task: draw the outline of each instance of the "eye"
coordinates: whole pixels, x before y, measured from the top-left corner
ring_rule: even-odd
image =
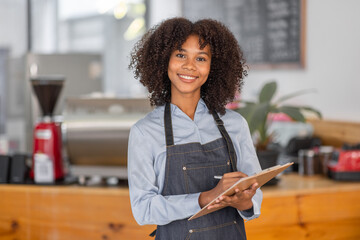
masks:
[[[199,57],[198,56],[197,61],[205,61],[207,60],[203,57]]]
[[[183,58],[185,58],[185,55],[184,55],[180,53],[176,54],[176,57]]]

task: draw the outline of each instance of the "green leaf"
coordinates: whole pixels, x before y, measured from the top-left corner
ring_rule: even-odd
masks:
[[[263,103],[262,103],[255,106],[252,113],[249,115],[248,122],[251,134],[252,134],[257,131],[261,131],[260,130],[265,127],[263,126],[266,121],[268,115],[268,111],[270,106],[267,102]]]
[[[276,91],[277,87],[277,83],[274,81],[272,82],[266,83],[262,89],[259,96],[259,102],[261,103],[266,102],[270,102],[274,95]]]
[[[235,111],[239,113],[240,113],[247,121],[250,115],[253,111],[255,108],[251,105],[247,105],[244,107],[242,107],[235,110]]]
[[[300,90],[290,94],[284,96],[278,99],[276,103],[278,104],[279,103],[287,100],[297,96],[302,95],[306,93],[314,92],[317,90],[313,89],[303,89],[305,90]]]
[[[246,106],[250,105],[254,105],[257,103],[250,101],[240,101],[241,103],[245,103]]]
[[[269,109],[269,113],[279,113],[279,107],[275,105],[270,105]]]
[[[299,107],[303,110],[309,111],[314,113],[321,119],[322,118],[322,114],[317,110],[313,108],[309,107]]]
[[[303,122],[305,122],[305,118],[301,112],[301,108],[297,107],[289,106],[283,106],[278,108],[279,112],[285,113],[287,115],[291,118],[296,121]]]

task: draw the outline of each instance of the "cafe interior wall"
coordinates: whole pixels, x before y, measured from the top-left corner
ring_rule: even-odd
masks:
[[[5,96],[0,96],[6,99],[6,104],[5,108],[1,109],[0,114],[5,114],[5,134],[0,134],[0,154],[4,149],[5,151],[9,148],[7,142],[9,140],[13,140],[14,148],[20,151],[24,151],[26,147],[26,143],[22,140],[24,136],[26,126],[24,118],[24,104],[25,100],[24,95],[24,84],[23,80],[25,76],[23,69],[25,68],[24,54],[25,54],[27,48],[26,23],[26,1],[20,0],[0,0],[0,48],[8,50],[7,68],[6,78],[2,78],[7,82],[2,85],[7,89],[5,91],[1,91]],[[1,71],[0,69],[0,74],[5,74]]]
[[[28,137],[32,131],[33,118],[32,109],[36,109],[36,99],[31,102],[31,89],[28,85],[29,71],[27,67],[28,44],[27,25],[27,0],[0,0],[0,48],[9,49],[9,72],[6,86],[7,110],[6,137],[9,142],[14,142],[18,145],[17,150],[22,152],[31,150],[31,144],[23,139],[32,139]],[[91,20],[97,20],[102,16],[93,14],[94,15],[74,16],[70,21],[82,19],[90,20],[88,24],[80,30],[79,38],[82,42],[76,41],[77,47],[72,53],[103,54],[103,85],[104,93],[108,93],[112,96],[127,97],[147,97],[139,83],[133,79],[132,73],[127,68],[130,50],[137,40],[119,41],[123,38],[124,26],[131,24],[131,19],[126,17],[122,21],[118,21],[109,14],[103,14],[103,19],[96,22],[95,26],[91,26]],[[64,24],[58,25],[56,20],[59,15],[60,1],[56,0],[31,0],[32,15],[31,42],[30,54],[65,54],[70,51],[65,49],[67,41],[56,42],[57,38],[64,39],[62,32]],[[76,2],[82,6],[95,5],[96,1],[80,1]],[[84,42],[83,35],[92,34],[88,42]],[[61,23],[65,22],[60,19]]]
[[[250,68],[249,75],[246,79],[241,98],[250,99],[255,97],[260,87],[264,82],[274,79],[278,81],[279,85],[278,96],[301,89],[314,88],[316,92],[294,98],[291,103],[307,104],[319,109],[323,113],[324,119],[354,122],[360,122],[360,108],[358,104],[360,97],[358,93],[360,86],[360,69],[359,65],[360,51],[360,30],[360,16],[357,11],[360,7],[360,1],[354,0],[339,1],[335,0],[306,0],[306,16],[305,67],[298,69],[284,69],[258,70]],[[9,76],[17,76],[9,80],[7,93],[8,103],[8,129],[17,129],[21,131],[25,126],[22,113],[24,106],[22,83],[18,79],[24,79],[25,75],[16,69],[24,68],[23,56],[26,51],[26,2],[22,0],[0,0],[0,28],[1,32],[0,47],[10,48],[10,70]],[[152,26],[167,18],[182,15],[181,0],[168,1],[164,0],[150,0],[148,6],[149,16],[147,25]],[[134,86],[137,90],[139,85],[135,80],[119,81],[118,85],[125,81],[127,86],[120,91],[129,92]],[[113,83],[106,83],[105,88],[112,88],[115,81],[113,77]],[[124,56],[129,54],[130,49],[123,49]],[[14,128],[14,124],[19,125]]]
[[[360,16],[357,11],[360,7],[360,1],[354,0],[306,0],[305,53],[305,67],[297,69],[288,69],[284,68],[267,70],[256,70],[251,67],[245,82],[241,96],[244,99],[254,99],[263,83],[270,80],[276,80],[279,86],[277,97],[302,89],[315,89],[316,92],[303,95],[293,99],[288,103],[295,104],[308,105],[318,109],[322,112],[324,119],[354,122],[360,122],[360,96],[359,92],[360,86],[360,67],[359,63],[360,55]],[[163,19],[181,15],[181,0],[174,1],[156,0],[152,4],[153,8],[150,20],[152,24],[158,23]]]
[[[290,101],[293,104],[309,105],[318,109],[322,112],[324,119],[329,120],[352,122],[360,122],[360,108],[359,104],[360,100],[360,61],[360,15],[357,13],[360,8],[360,1],[354,0],[336,1],[338,0],[308,0],[306,4],[306,16],[305,65],[303,69],[291,70],[284,69],[263,71],[257,70],[250,70],[249,75],[244,86],[243,93],[243,98],[247,99],[253,98],[263,83],[269,80],[274,79],[278,81],[279,89],[278,94],[279,96],[296,91],[300,89],[315,89],[317,92],[307,94],[297,97]]]

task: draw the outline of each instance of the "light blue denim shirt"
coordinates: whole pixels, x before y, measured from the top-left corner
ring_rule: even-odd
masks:
[[[142,119],[132,126],[129,137],[128,160],[128,176],[130,196],[132,211],[135,219],[140,225],[149,224],[165,225],[173,221],[188,218],[200,210],[198,200],[200,193],[165,196],[161,195],[164,185],[166,157],[166,146],[164,130],[164,106],[159,106]],[[199,142],[204,144],[222,137],[216,125],[212,115],[208,111],[206,105],[201,98],[196,109],[194,120],[190,118],[176,106],[171,103],[172,120],[174,139],[174,144],[182,144],[194,142]],[[230,110],[226,110],[226,114],[220,117],[223,121],[226,129],[232,140],[237,156],[237,170],[249,175],[262,171],[261,170],[246,121],[240,114]],[[254,214],[250,216],[245,212],[239,211],[239,213],[244,219],[249,220],[259,216],[262,199],[262,191],[258,189],[252,199]]]

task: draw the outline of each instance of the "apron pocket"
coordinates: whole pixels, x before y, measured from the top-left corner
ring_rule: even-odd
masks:
[[[237,221],[233,221],[225,223],[219,225],[203,228],[194,229],[190,229],[188,234],[185,239],[185,240],[198,239],[206,239],[210,240],[225,239],[230,240],[234,239],[239,239],[239,230],[237,225],[238,225]],[[240,233],[241,236],[244,233]],[[240,238],[243,239],[245,238]]]
[[[223,161],[209,162],[205,164],[203,163],[188,163],[183,166],[183,171],[185,183],[185,186],[187,193],[193,193],[207,191],[215,187],[219,180],[214,178],[214,176],[221,176],[226,173],[230,171],[230,160],[221,160]]]

